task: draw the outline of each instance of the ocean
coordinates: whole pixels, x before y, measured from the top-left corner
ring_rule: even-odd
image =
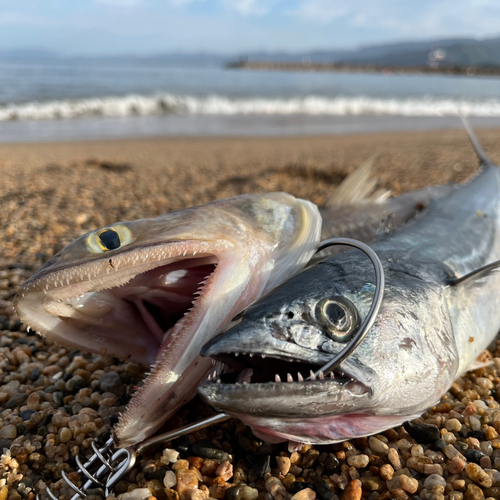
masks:
[[[153,136],[195,136],[341,134],[367,132],[461,127],[458,112],[468,116],[472,124],[479,127],[500,127],[500,80],[494,77],[366,73],[288,72],[232,70],[221,67],[149,66],[138,64],[68,62],[25,64],[0,63],[0,142],[88,139]]]

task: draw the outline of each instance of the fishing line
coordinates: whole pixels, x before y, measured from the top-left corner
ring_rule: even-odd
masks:
[[[337,367],[356,349],[365,337],[373,325],[378,314],[383,298],[385,287],[385,275],[383,266],[381,260],[372,248],[358,240],[347,238],[331,238],[320,243],[316,253],[318,253],[331,246],[339,245],[348,246],[362,251],[371,261],[374,267],[375,273],[375,290],[374,295],[370,309],[362,324],[357,332],[344,348],[319,370],[314,374],[317,378],[322,371],[325,374]]]

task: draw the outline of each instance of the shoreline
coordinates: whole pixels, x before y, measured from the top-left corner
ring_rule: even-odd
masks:
[[[19,143],[74,141],[91,141],[97,139],[121,139],[134,140],[140,138],[174,138],[178,139],[203,137],[219,139],[225,137],[279,138],[279,137],[331,135],[340,136],[385,132],[440,130],[453,129],[459,130],[463,128],[459,116],[410,116],[383,114],[355,114],[335,115],[295,114],[285,115],[237,114],[235,115],[184,115],[105,117],[85,117],[55,120],[23,121],[8,121],[0,122],[0,144]],[[492,117],[469,116],[469,123],[475,128],[500,128],[500,116]]]

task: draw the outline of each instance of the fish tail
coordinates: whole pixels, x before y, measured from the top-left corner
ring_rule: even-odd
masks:
[[[464,115],[461,114],[460,117],[467,133],[470,141],[472,144],[476,154],[480,161],[482,165],[490,166],[494,166],[494,164],[486,154],[481,145],[470,124]]]

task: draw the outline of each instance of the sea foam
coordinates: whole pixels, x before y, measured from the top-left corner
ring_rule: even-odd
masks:
[[[397,99],[377,98],[366,96],[343,96],[331,97],[313,96],[290,98],[231,98],[224,96],[212,95],[203,97],[163,93],[150,96],[142,95],[131,95],[116,97],[89,98],[74,100],[58,100],[0,105],[0,121],[64,119],[93,116],[119,117],[139,115],[143,116],[176,114],[209,115],[327,115],[335,116],[354,115],[434,116],[455,116],[459,113],[470,116],[485,117],[500,117],[500,99],[473,100],[430,97]]]

